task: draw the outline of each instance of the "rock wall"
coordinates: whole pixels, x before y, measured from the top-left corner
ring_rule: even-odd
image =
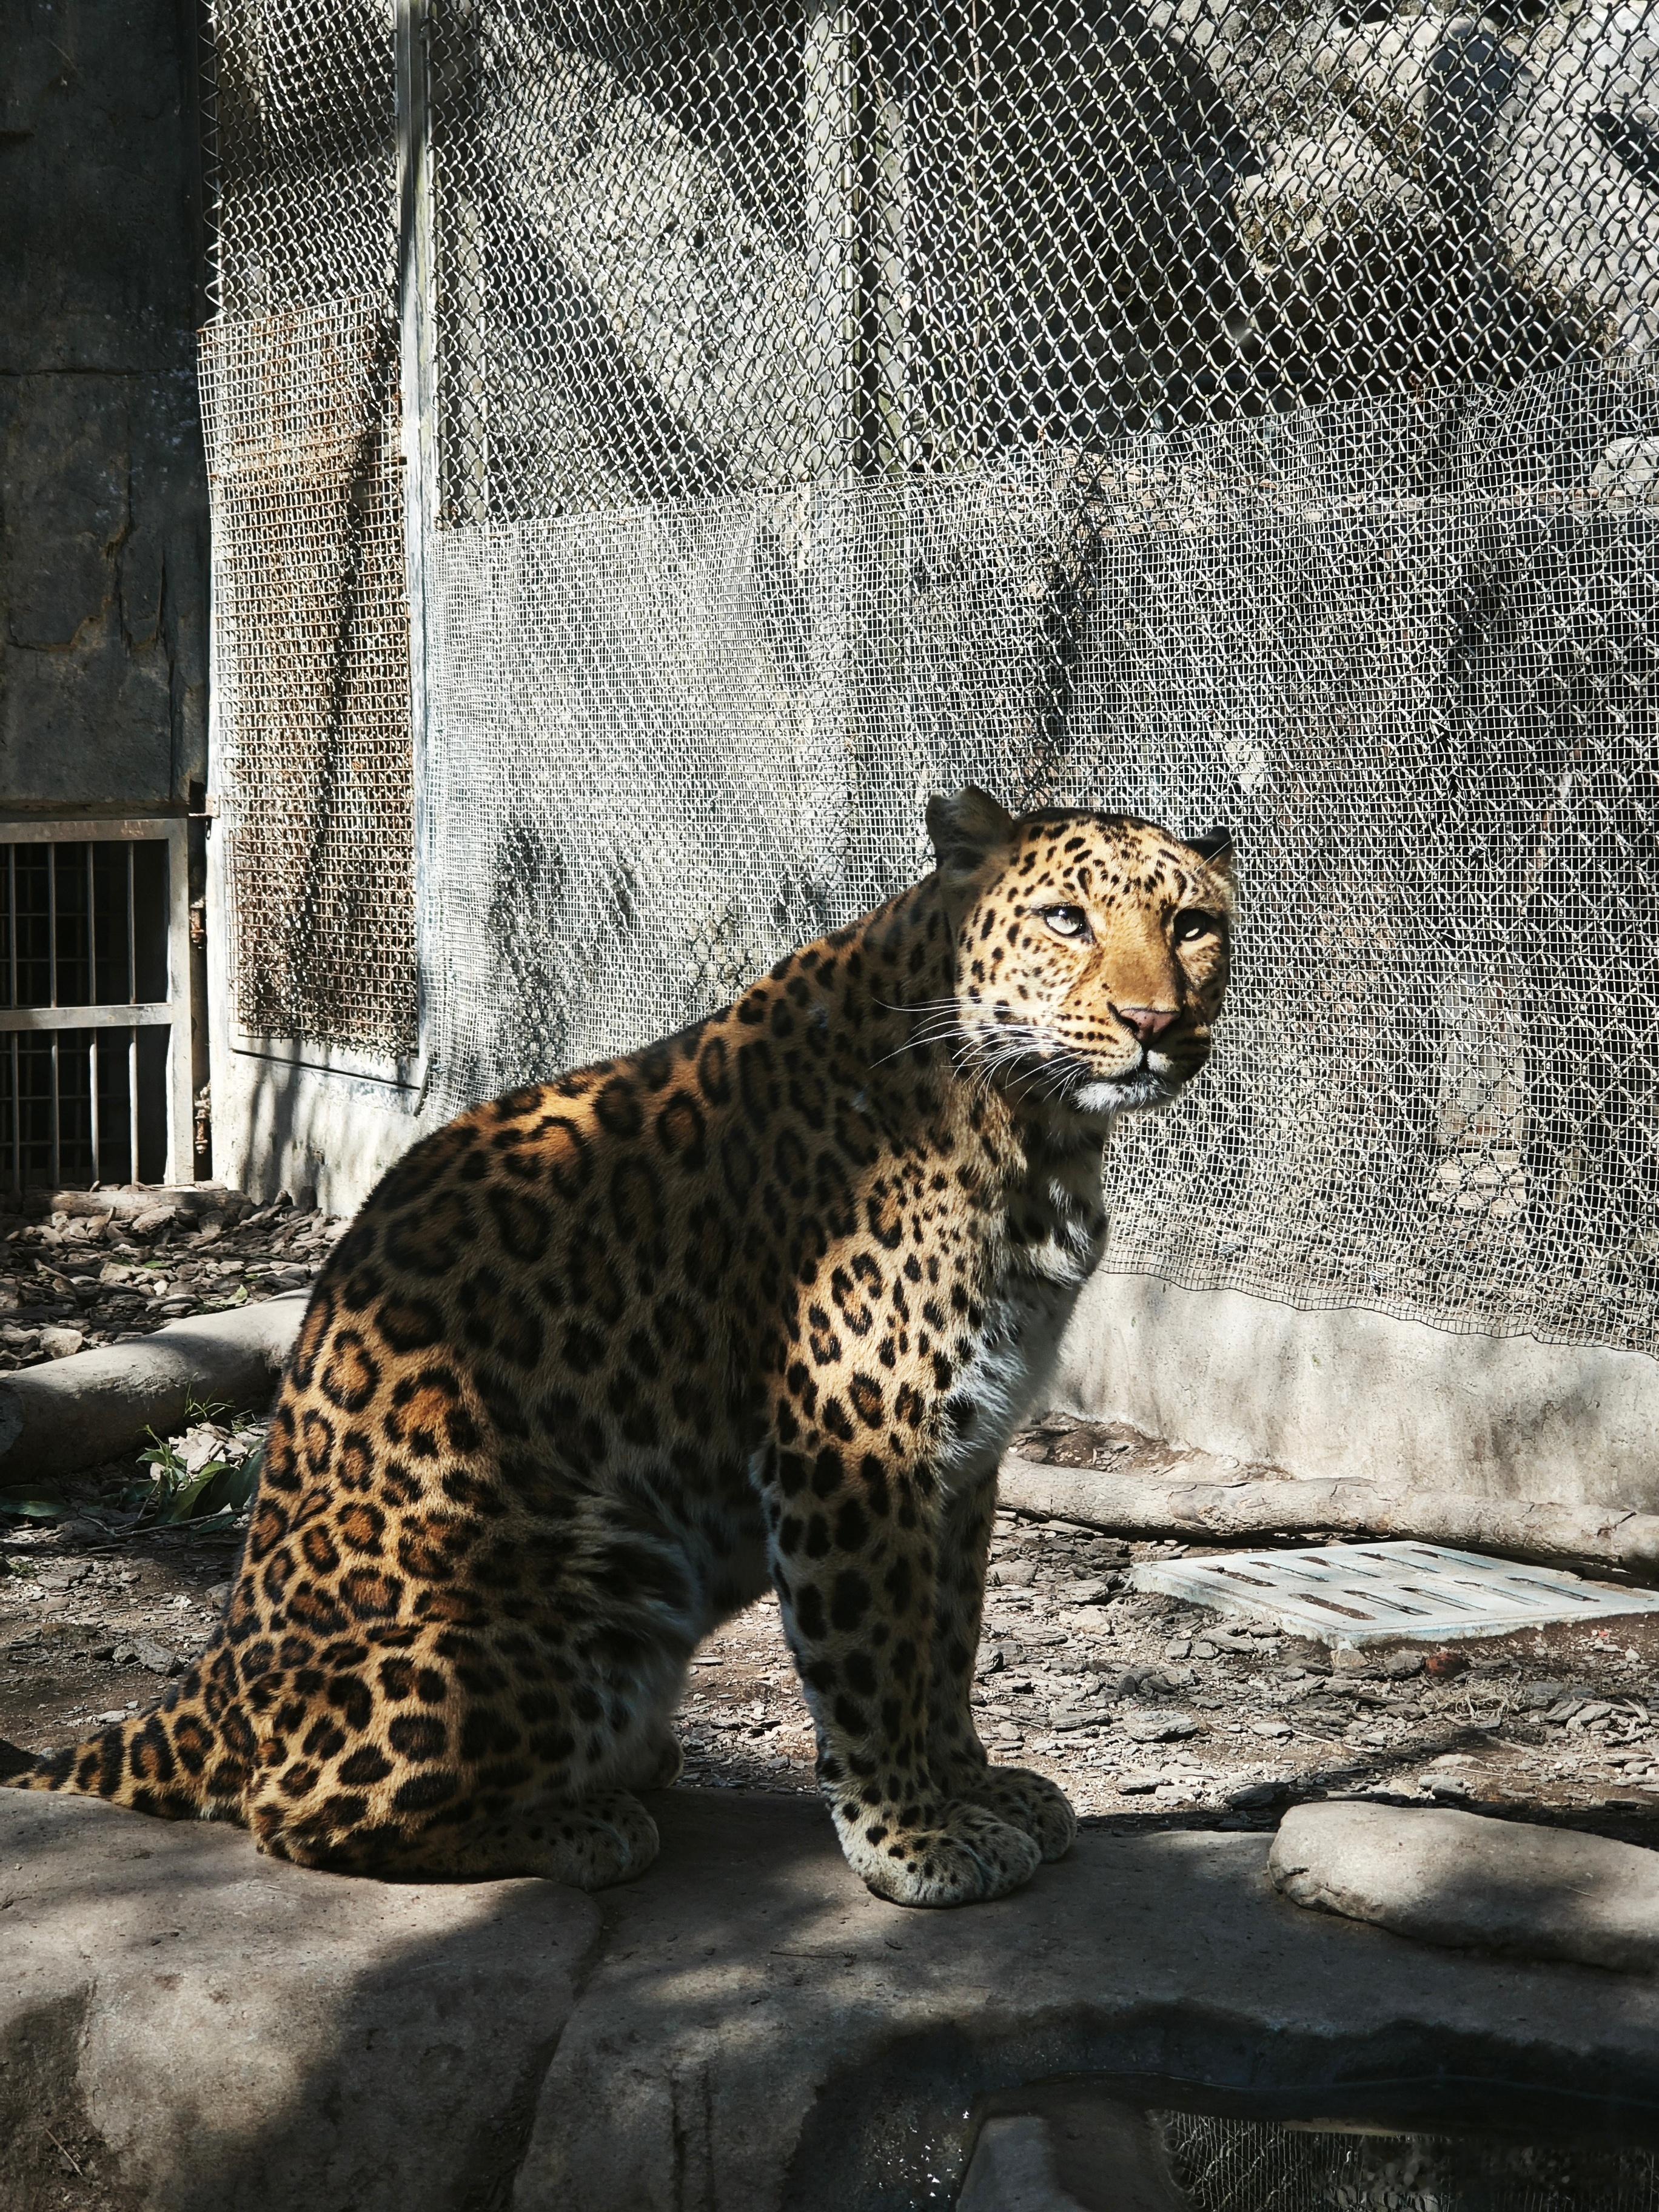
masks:
[[[194,23],[182,0],[25,0],[0,33],[0,805],[46,811],[151,811],[178,807],[206,770],[207,504],[193,364],[200,232]]]

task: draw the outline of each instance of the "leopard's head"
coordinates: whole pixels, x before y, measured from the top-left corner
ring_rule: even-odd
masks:
[[[963,1070],[977,1072],[1018,1103],[1095,1118],[1168,1102],[1206,1063],[1228,978],[1234,898],[1232,837],[1222,830],[1185,840],[1138,817],[1054,808],[1013,817],[984,792],[972,787],[930,801],[927,817],[957,951],[954,1006],[938,1010],[935,1034],[949,1035]]]

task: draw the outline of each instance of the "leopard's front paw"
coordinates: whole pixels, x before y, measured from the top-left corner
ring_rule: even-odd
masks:
[[[981,1807],[1027,1835],[1039,1849],[1042,1860],[1049,1863],[1066,1856],[1076,1837],[1077,1818],[1072,1804],[1059,1787],[1042,1774],[1026,1768],[988,1765],[951,1773],[949,1786],[952,1795]]]
[[[945,1908],[1005,1896],[1030,1880],[1041,1861],[1040,1849],[1029,1834],[978,1805],[949,1801],[921,1825],[904,1826],[858,1805],[836,1810],[844,1856],[874,1893],[898,1905]]]

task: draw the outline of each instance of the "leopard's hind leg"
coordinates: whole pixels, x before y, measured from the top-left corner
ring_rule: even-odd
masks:
[[[659,1838],[654,1822],[640,1802],[627,1790],[612,1790],[576,1803],[528,1797],[501,1810],[477,1810],[416,1832],[397,1824],[367,1826],[348,1834],[332,1835],[302,1820],[263,1819],[256,1807],[252,1823],[259,1847],[272,1856],[313,1867],[391,1880],[485,1880],[531,1875],[592,1891],[630,1880],[646,1870],[658,1856]]]

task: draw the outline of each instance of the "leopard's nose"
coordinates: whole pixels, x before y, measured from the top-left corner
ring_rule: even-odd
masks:
[[[1143,1046],[1150,1046],[1178,1019],[1179,1009],[1127,1006],[1113,1008],[1117,1018],[1127,1027]]]

